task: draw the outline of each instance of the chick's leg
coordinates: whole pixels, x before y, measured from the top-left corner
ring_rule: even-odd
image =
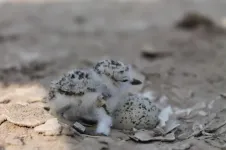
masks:
[[[108,136],[110,133],[111,128],[112,124],[112,118],[108,115],[106,111],[103,107],[100,107],[96,109],[97,120],[98,120],[96,131],[97,134],[102,134]]]
[[[65,114],[67,114],[71,111],[68,111],[72,108],[71,107],[70,105],[67,105],[61,108],[56,110],[52,109],[51,112],[51,114],[58,118],[59,121],[66,124],[71,125],[74,123],[72,122],[66,118],[65,119]]]
[[[87,127],[86,127],[85,131],[82,133],[95,136],[102,135],[108,136],[110,134],[110,130],[112,125],[112,118],[107,114],[109,114],[106,107],[106,100],[104,100],[100,98],[101,99],[97,99],[96,104],[95,103],[93,111],[89,114],[81,116],[82,119],[90,119],[96,122],[97,122],[97,124],[93,131],[93,127],[95,126]],[[79,123],[81,123],[80,121]]]

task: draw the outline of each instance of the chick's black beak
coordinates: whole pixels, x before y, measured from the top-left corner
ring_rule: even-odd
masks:
[[[132,79],[132,81],[130,81],[130,84],[133,85],[139,85],[143,83],[139,80],[137,79]]]

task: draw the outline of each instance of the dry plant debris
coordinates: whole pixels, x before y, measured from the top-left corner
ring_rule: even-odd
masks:
[[[137,142],[145,143],[150,142],[156,141],[167,142],[172,142],[176,140],[174,139],[176,139],[174,134],[173,132],[164,136],[153,136],[150,132],[144,131],[140,131],[136,132],[133,136],[130,136],[130,138]]]

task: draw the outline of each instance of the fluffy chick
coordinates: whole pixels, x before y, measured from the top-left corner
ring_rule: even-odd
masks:
[[[126,87],[129,85],[137,85],[142,83],[140,81],[132,78],[130,72],[130,66],[125,65],[121,62],[112,60],[104,60],[98,62],[93,68],[89,69],[78,69],[71,71],[67,73],[62,77],[58,80],[54,82],[51,86],[49,94],[49,102],[50,108],[53,114],[60,117],[65,121],[73,119],[73,121],[83,118],[97,121],[96,134],[100,134],[109,135],[112,124],[112,119],[110,115],[108,115],[112,112],[107,111],[105,103],[111,108],[110,111],[113,111],[117,105],[117,104],[120,99],[114,97],[116,94],[116,97],[122,93],[124,87]]]

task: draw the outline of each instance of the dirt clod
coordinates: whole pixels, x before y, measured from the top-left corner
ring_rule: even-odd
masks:
[[[208,16],[203,14],[199,12],[188,12],[184,14],[184,16],[180,20],[176,22],[175,27],[180,29],[190,31],[199,29],[203,29],[205,33],[214,33],[221,34],[225,33],[225,29],[220,26],[221,25],[216,24],[214,20]]]
[[[3,112],[7,119],[7,121],[11,122],[12,123],[20,126],[33,127],[34,127],[43,123],[51,117],[50,115],[45,112],[42,108],[37,107],[28,105],[14,104],[10,104],[3,107],[5,108],[5,112]]]
[[[62,128],[62,127],[59,123],[57,119],[58,118],[53,118],[48,120],[47,120],[45,124],[41,125],[38,126],[34,128],[34,131],[40,133],[42,133],[47,136],[53,136],[60,135]]]
[[[196,29],[201,26],[205,27],[206,28],[211,28],[216,25],[215,24],[213,20],[206,16],[198,12],[187,12],[180,21],[177,22],[176,27],[187,30],[191,30]]]

